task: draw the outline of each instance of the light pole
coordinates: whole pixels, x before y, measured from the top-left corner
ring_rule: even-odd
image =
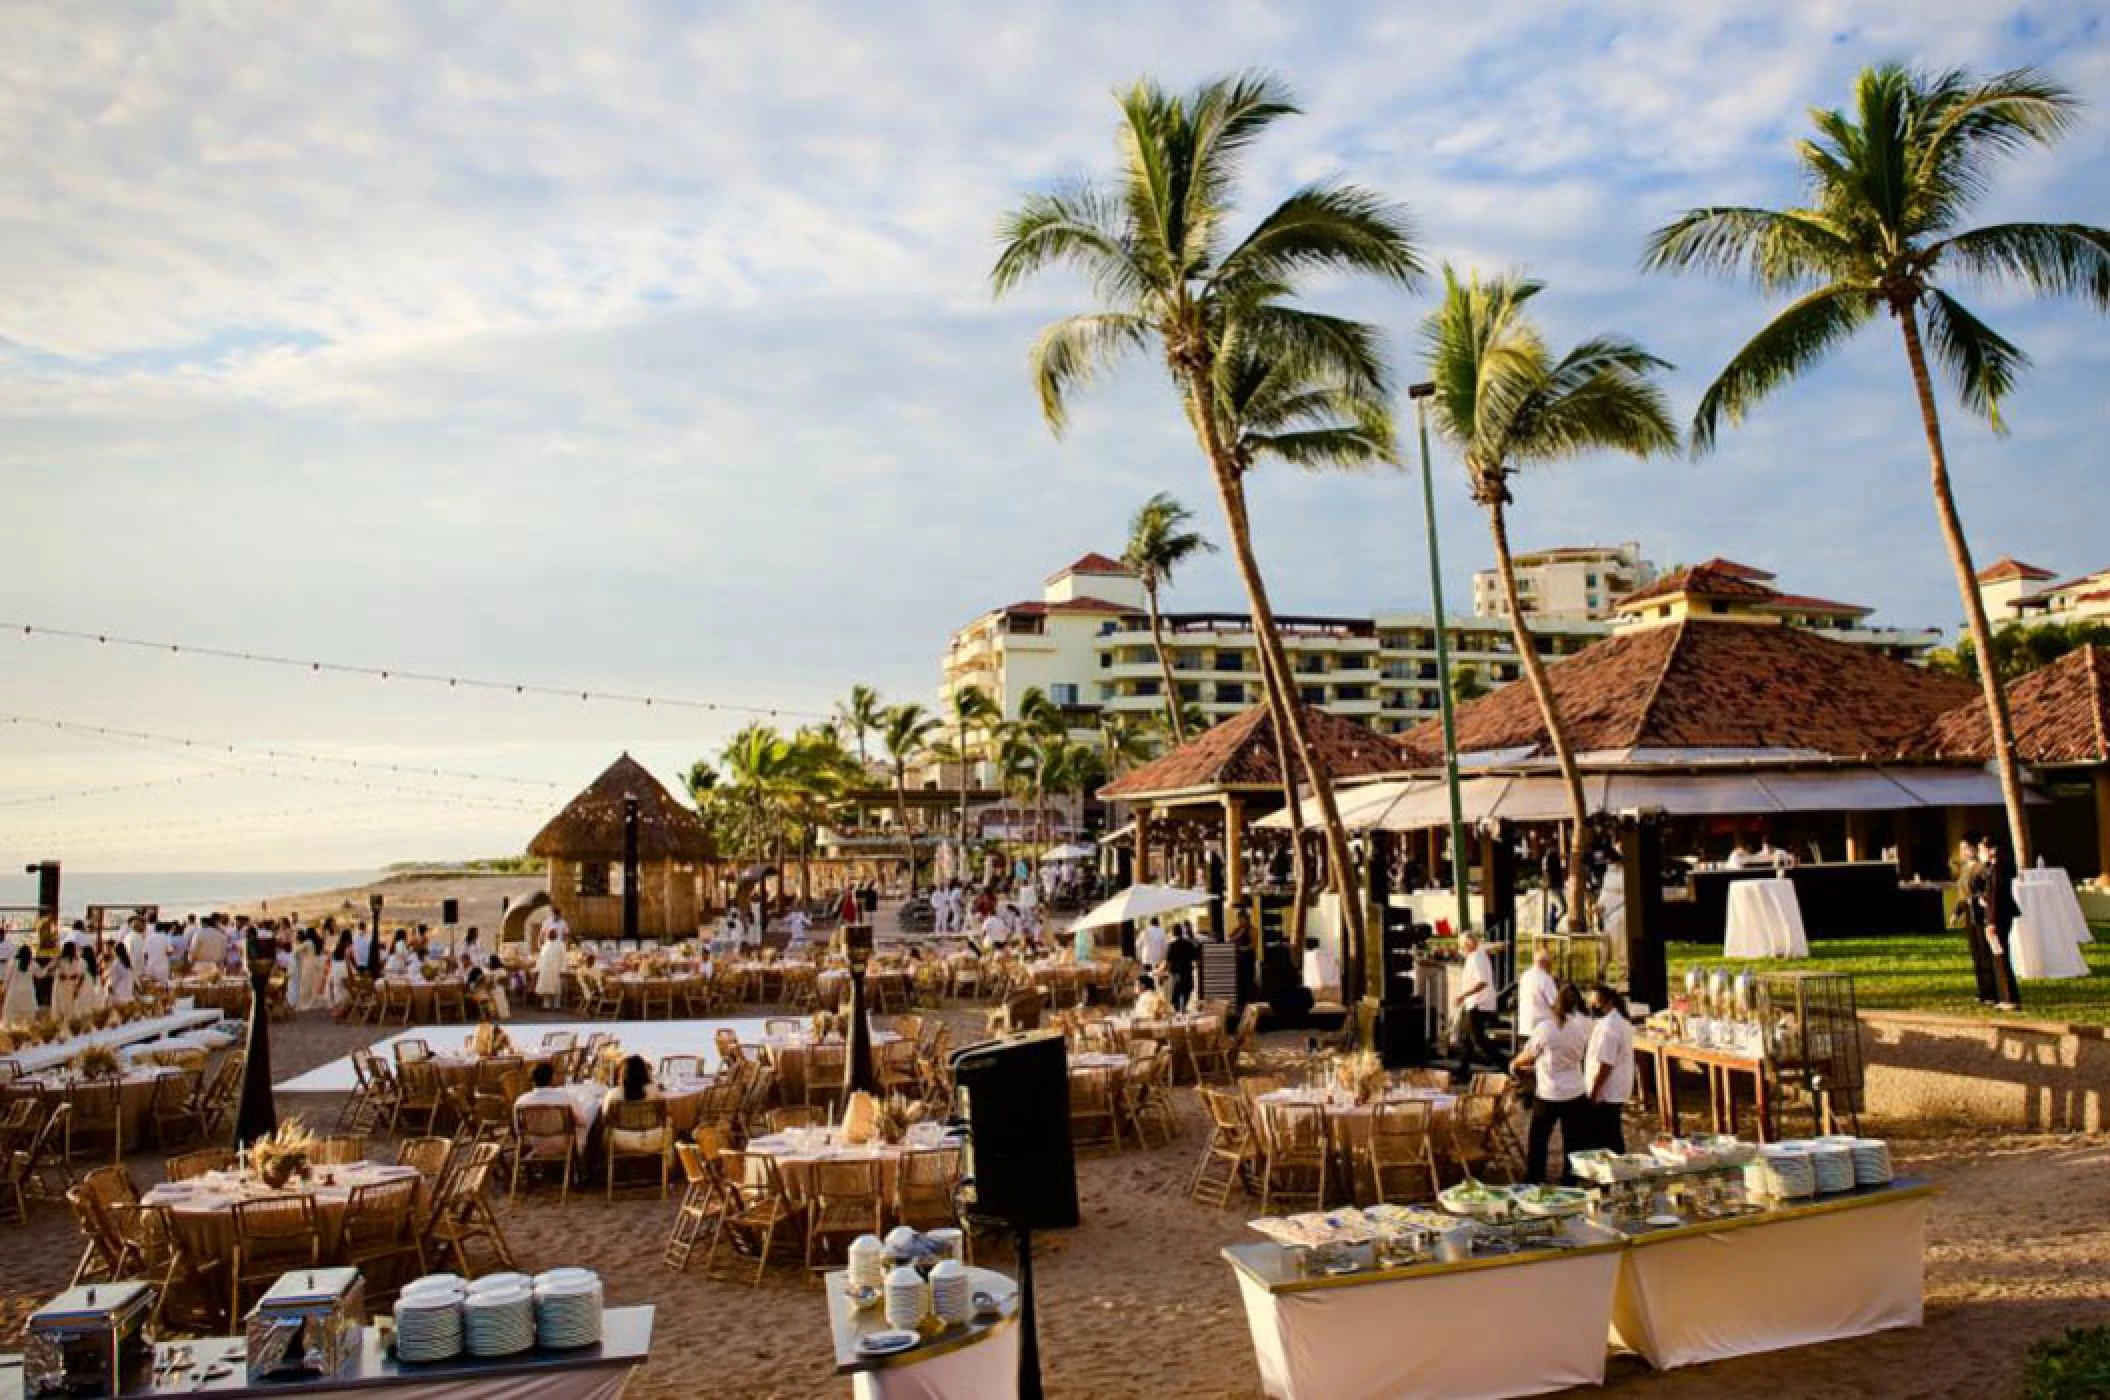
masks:
[[[1414,404],[1418,432],[1423,506],[1435,628],[1441,726],[1444,745],[1445,777],[1448,793],[1452,880],[1461,930],[1470,925],[1464,833],[1445,608],[1442,584],[1439,543],[1433,496],[1433,481],[1425,403],[1436,393],[1433,382],[1411,384],[1407,393]]]

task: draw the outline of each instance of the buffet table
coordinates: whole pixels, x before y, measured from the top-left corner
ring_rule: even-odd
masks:
[[[1606,1325],[1625,1247],[1617,1234],[1578,1220],[1567,1224],[1565,1246],[1448,1263],[1434,1262],[1338,1277],[1305,1275],[1292,1251],[1273,1243],[1231,1245],[1222,1251],[1239,1281],[1266,1395],[1286,1400],[1421,1395],[1492,1397],[1528,1395],[1602,1382],[1606,1360]],[[1490,1319],[1517,1319],[1492,1345],[1460,1345],[1461,1337],[1491,1338]]]
[[[1774,1108],[1769,1087],[1768,1066],[1763,1056],[1728,1046],[1702,1046],[1684,1041],[1662,1039],[1646,1032],[1637,1032],[1634,1041],[1638,1083],[1652,1088],[1661,1131],[1674,1137],[1681,1134],[1681,1112],[1677,1089],[1677,1067],[1687,1065],[1702,1073],[1708,1084],[1710,1125],[1715,1133],[1734,1133],[1738,1128],[1738,1080],[1749,1079],[1758,1142],[1772,1141]],[[1642,1060],[1650,1062],[1647,1073],[1639,1071]]]
[[[860,1352],[859,1345],[865,1335],[887,1329],[881,1308],[853,1309],[847,1291],[847,1272],[829,1272],[825,1282],[837,1375],[851,1377],[855,1400],[1004,1400],[1018,1396],[1020,1333],[1017,1325],[1017,1289],[1010,1278],[985,1268],[969,1268],[970,1287],[976,1292],[988,1292],[1002,1300],[998,1315],[949,1327],[907,1352],[875,1356]]]
[[[1926,1182],[1902,1179],[1892,1184],[1770,1209],[1762,1214],[1633,1235],[1622,1255],[1612,1309],[1613,1338],[1660,1370],[1760,1352],[1791,1348],[1922,1323],[1925,1227],[1934,1188]]]
[[[510,1357],[407,1364],[395,1360],[375,1326],[364,1328],[359,1357],[337,1376],[316,1381],[248,1380],[245,1366],[246,1342],[237,1336],[157,1345],[155,1382],[124,1393],[128,1396],[199,1394],[226,1397],[298,1396],[302,1400],[332,1400],[389,1388],[410,1400],[616,1400],[635,1371],[649,1359],[654,1312],[653,1306],[608,1307],[603,1314],[603,1339],[598,1345],[566,1350],[533,1349]],[[0,1400],[20,1400],[24,1390],[20,1356],[0,1358]],[[186,1371],[164,1371],[161,1363],[173,1359],[179,1348],[188,1348],[195,1364]],[[231,1362],[229,1375],[204,1381],[202,1374],[223,1359]]]
[[[1805,958],[1810,955],[1795,885],[1783,875],[1779,878],[1740,880],[1728,887],[1724,956],[1732,958]]]

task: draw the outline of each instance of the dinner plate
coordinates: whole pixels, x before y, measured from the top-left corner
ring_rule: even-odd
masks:
[[[920,1341],[920,1335],[913,1331],[895,1329],[870,1333],[860,1339],[858,1346],[860,1353],[871,1355],[895,1354],[915,1347]]]
[[[1681,1217],[1667,1214],[1660,1214],[1647,1217],[1644,1223],[1652,1228],[1671,1228],[1682,1226],[1685,1222]]]

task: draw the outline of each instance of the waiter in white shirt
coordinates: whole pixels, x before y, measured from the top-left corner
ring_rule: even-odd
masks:
[[[164,984],[170,982],[173,951],[173,940],[161,925],[157,924],[144,938],[141,966],[144,977],[149,981]]]
[[[1531,966],[1520,976],[1518,988],[1517,1032],[1520,1038],[1528,1039],[1539,1022],[1550,1016],[1559,992],[1558,983],[1551,971],[1551,955],[1546,949],[1540,949],[1534,955]]]
[[[1150,973],[1161,986],[1164,981],[1162,970],[1167,956],[1168,940],[1166,932],[1158,918],[1153,917],[1146,926],[1138,943],[1138,956],[1146,972]]]
[[[141,917],[136,915],[127,921],[127,929],[122,938],[122,943],[132,964],[136,968],[143,965],[146,936],[146,921]]]
[[[1452,1043],[1455,1055],[1470,1063],[1485,1063],[1493,1060],[1494,1052],[1487,1038],[1487,1031],[1497,1010],[1497,992],[1492,960],[1477,933],[1466,931],[1460,935],[1459,946],[1464,956],[1458,982],[1459,989],[1453,996]]]
[[[1591,993],[1591,1009],[1595,1018],[1585,1057],[1585,1083],[1588,1096],[1588,1146],[1624,1153],[1623,1111],[1633,1092],[1635,1073],[1634,1030],[1623,996],[1608,985],[1598,984]]]

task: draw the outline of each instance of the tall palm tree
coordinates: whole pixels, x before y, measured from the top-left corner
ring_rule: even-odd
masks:
[[[924,755],[942,724],[920,704],[911,702],[889,707],[880,714],[877,729],[888,754],[896,797],[897,818],[901,827],[907,866],[910,898],[917,894],[917,871],[914,847],[914,834],[910,828],[906,795],[906,773],[908,766]]]
[[[2000,404],[2029,360],[1944,288],[1950,277],[1980,287],[2019,287],[2042,296],[2075,296],[2110,310],[2110,231],[2079,224],[2010,223],[1958,229],[2002,158],[2032,146],[2050,146],[2074,124],[2079,106],[2070,92],[2034,70],[2020,69],[1979,79],[1960,71],[1932,73],[1887,64],[1862,70],[1856,79],[1852,111],[1812,110],[1815,135],[1797,147],[1808,204],[1783,210],[1722,206],[1691,209],[1650,237],[1643,265],[1653,269],[1695,268],[1748,276],[1762,289],[1796,298],[1731,359],[1700,400],[1690,435],[1696,451],[1712,448],[1721,418],[1736,423],[1767,394],[1814,366],[1823,355],[1881,312],[1899,327],[1927,447],[1936,512],[1977,655],[1995,655],[1994,640],[1953,492],[1928,355],[1930,350],[1963,407],[2004,433]],[[2028,865],[2030,844],[2011,718],[1998,669],[1978,668],[2016,862]]]
[[[1349,272],[1411,284],[1422,268],[1402,212],[1364,189],[1324,182],[1298,189],[1234,242],[1227,227],[1242,158],[1274,122],[1296,111],[1285,88],[1266,76],[1249,74],[1212,81],[1179,97],[1144,79],[1121,97],[1120,162],[1111,187],[1084,184],[1032,195],[1005,220],[991,282],[1000,296],[1053,263],[1082,271],[1101,305],[1045,327],[1032,350],[1032,369],[1047,422],[1061,432],[1069,393],[1128,352],[1154,347],[1164,359],[1212,476],[1249,606],[1278,726],[1317,796],[1351,947],[1363,941],[1362,905],[1331,785],[1286,686],[1288,668],[1253,546],[1243,478],[1251,462],[1238,453],[1228,373],[1240,356],[1285,367],[1292,381],[1384,399],[1388,377],[1374,327],[1293,306],[1297,277],[1310,272]],[[1304,447],[1288,433],[1285,456]],[[1323,407],[1311,401],[1304,422]]]
[[[950,695],[950,710],[955,733],[954,749],[960,766],[959,791],[959,823],[960,859],[965,863],[968,839],[968,796],[970,784],[970,768],[975,760],[975,736],[985,735],[1002,717],[1000,705],[980,686],[960,685]]]
[[[1585,915],[1583,853],[1587,846],[1587,810],[1581,779],[1562,717],[1519,595],[1505,517],[1518,471],[1602,449],[1644,457],[1676,450],[1678,439],[1665,396],[1650,377],[1668,365],[1632,342],[1609,336],[1592,337],[1555,359],[1525,313],[1542,284],[1514,278],[1462,280],[1446,265],[1443,303],[1424,323],[1423,338],[1434,395],[1431,403],[1435,425],[1461,452],[1473,499],[1486,509],[1511,631],[1523,670],[1538,704],[1569,797],[1571,829],[1567,918],[1577,926]]]
[[[1157,492],[1142,505],[1131,519],[1129,537],[1121,560],[1135,572],[1144,589],[1153,647],[1161,674],[1168,720],[1175,747],[1186,742],[1186,733],[1169,653],[1164,642],[1160,604],[1160,588],[1169,582],[1174,571],[1197,553],[1214,551],[1216,547],[1197,531],[1187,529],[1193,513],[1167,492]]]
[[[887,707],[875,688],[860,683],[852,686],[848,696],[836,706],[835,719],[841,730],[852,737],[858,763],[867,763],[867,736],[881,729]]]
[[[1134,716],[1120,711],[1102,710],[1097,718],[1101,755],[1105,772],[1110,779],[1148,759],[1152,751],[1152,745],[1145,725]]]

